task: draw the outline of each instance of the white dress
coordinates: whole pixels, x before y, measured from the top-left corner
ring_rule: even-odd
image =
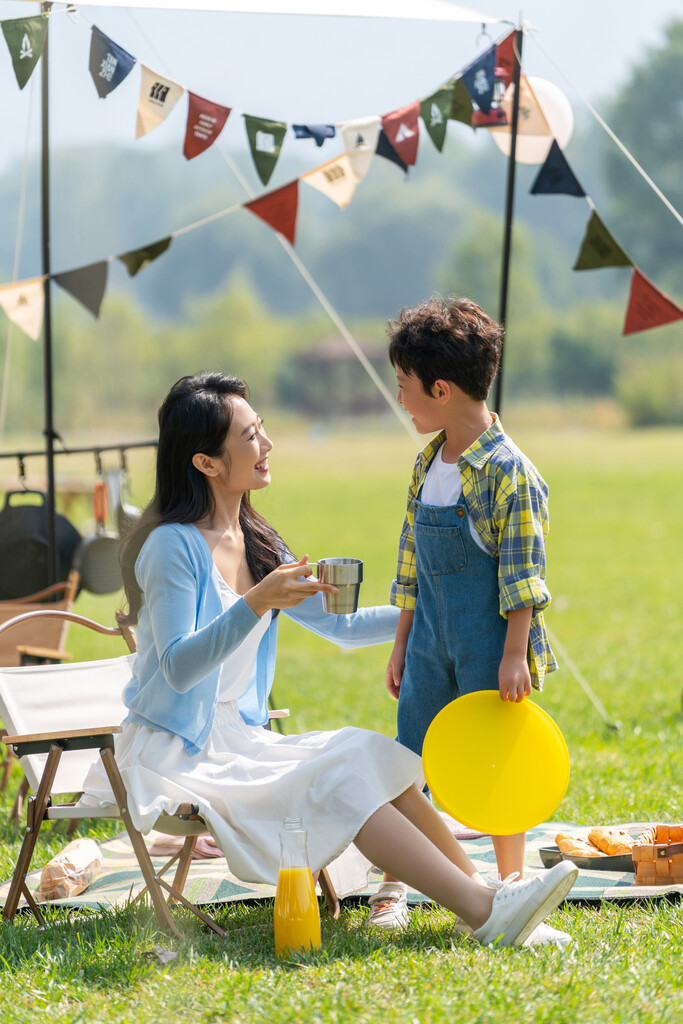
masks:
[[[219,847],[226,856],[231,872],[244,881],[276,883],[279,864],[279,833],[284,816],[300,816],[308,833],[308,854],[313,872],[329,864],[347,848],[372,813],[414,784],[425,784],[420,757],[388,737],[368,730],[350,727],[335,731],[319,731],[286,736],[244,723],[235,700],[247,686],[258,644],[271,616],[268,612],[222,666],[219,682],[219,697],[212,732],[200,754],[190,756],[178,736],[127,721],[116,743],[116,757],[128,792],[131,817],[138,830],[148,833],[162,812],[174,813],[179,803],[196,803]],[[99,761],[87,777],[82,804],[112,802],[111,790]],[[220,591],[225,608],[239,597],[224,584]]]

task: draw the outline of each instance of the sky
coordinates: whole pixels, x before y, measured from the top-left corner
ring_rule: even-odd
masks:
[[[51,144],[177,147],[181,160],[186,108],[182,100],[163,125],[137,143],[133,142],[140,79],[137,68],[106,100],[98,99],[87,67],[92,22],[145,64],[203,96],[234,109],[223,141],[243,147],[244,133],[237,112],[292,122],[331,122],[387,112],[428,94],[489,44],[479,25],[395,20],[303,17],[138,10],[80,6],[76,18],[56,4],[50,35]],[[645,47],[661,44],[663,25],[682,11],[675,0],[574,0],[569,4],[530,0],[520,11],[507,0],[487,0],[476,9],[513,20],[520,16],[537,29],[536,38],[576,88],[600,110],[600,104],[628,78],[631,66],[642,58]],[[0,43],[0,171],[26,151],[36,152],[39,142],[39,76],[37,72],[22,92],[18,88],[4,40]],[[577,113],[583,104],[531,38],[525,42],[524,63],[529,74],[548,79],[563,88]],[[39,4],[0,0],[0,19],[23,17],[39,12]],[[493,41],[506,32],[504,25],[491,24],[487,31]],[[311,167],[320,161],[311,141]]]

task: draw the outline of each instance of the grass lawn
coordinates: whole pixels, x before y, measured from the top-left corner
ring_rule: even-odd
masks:
[[[556,1024],[671,1021],[683,1013],[683,904],[559,909],[550,921],[575,936],[569,950],[484,950],[452,935],[450,914],[430,908],[412,913],[409,930],[395,938],[364,931],[365,907],[348,907],[336,923],[323,919],[323,951],[300,961],[280,964],[273,955],[272,907],[232,907],[218,912],[231,935],[222,941],[183,916],[181,941],[162,934],[145,908],[68,922],[57,912],[47,931],[39,934],[28,917],[0,927],[3,1014],[5,1021],[34,1021],[38,1012],[57,1022],[235,1021],[242,1022],[552,1022]],[[680,665],[682,544],[680,538],[680,431],[634,432],[555,429],[533,435],[521,427],[515,436],[542,471],[552,489],[548,580],[555,599],[547,621],[618,729],[608,727],[564,663],[537,699],[562,727],[572,756],[572,778],[556,817],[584,824],[647,820],[683,821],[683,726]],[[296,552],[312,556],[353,555],[365,560],[364,604],[386,601],[414,449],[407,436],[351,432],[274,432],[273,485],[256,502]],[[344,654],[286,621],[281,622],[275,703],[292,708],[288,731],[362,725],[393,736],[395,709],[382,684],[388,646]],[[17,829],[4,823],[13,793],[1,805],[0,874],[7,878],[20,840]],[[77,658],[114,655],[121,649],[108,640],[84,641],[74,627],[67,645]],[[80,596],[76,609],[109,622],[118,598]],[[142,956],[156,941],[180,954],[167,968]],[[40,841],[37,856],[45,861],[66,842],[60,834]],[[515,433],[514,417],[506,417],[506,428]]]

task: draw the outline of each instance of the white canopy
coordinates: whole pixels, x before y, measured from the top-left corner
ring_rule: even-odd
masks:
[[[75,6],[90,7],[135,8],[265,14],[407,19],[437,21],[454,21],[480,23],[508,22],[508,20],[442,0],[271,0],[262,4],[254,0],[215,0],[87,0]],[[31,3],[35,6],[35,0],[22,0]]]

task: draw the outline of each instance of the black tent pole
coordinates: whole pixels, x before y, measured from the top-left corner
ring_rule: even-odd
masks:
[[[41,2],[41,10],[48,20],[48,27],[42,54],[42,99],[41,122],[42,131],[41,146],[42,150],[41,175],[42,270],[44,277],[44,319],[43,323],[44,409],[47,473],[47,532],[48,552],[46,585],[57,582],[57,569],[54,449],[52,340],[50,268],[51,270],[50,205],[49,120],[49,18],[52,2]]]
[[[513,79],[514,88],[508,169],[503,246],[499,301],[499,320],[505,328],[507,324],[507,313],[513,217],[516,162],[516,150],[519,115],[519,102],[523,32],[520,27],[515,34],[515,55]],[[500,363],[493,387],[492,407],[496,412],[500,413],[502,401],[503,363],[505,347],[505,340],[501,350]]]

